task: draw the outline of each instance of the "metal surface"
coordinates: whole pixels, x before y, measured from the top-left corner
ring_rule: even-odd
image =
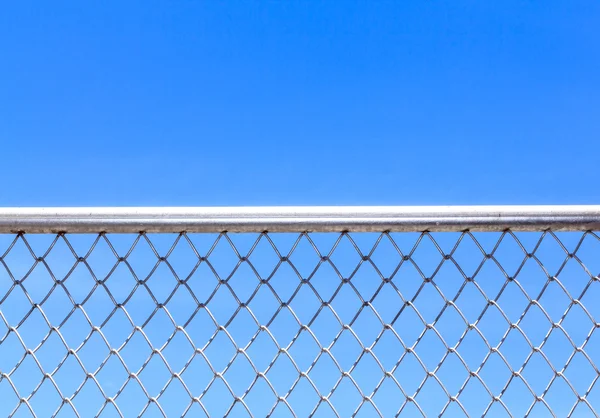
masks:
[[[0,416],[86,416],[344,417],[349,416],[540,417],[599,417],[600,410],[600,237],[597,231],[599,206],[558,207],[278,208],[0,209],[0,225],[0,237]],[[462,232],[430,232],[422,229]]]
[[[0,209],[0,233],[56,233],[60,232],[79,233],[102,232],[129,233],[148,232],[303,232],[320,232],[435,231],[499,231],[507,229],[518,231],[539,231],[551,228],[555,230],[600,230],[600,205],[591,206],[513,206],[379,207],[258,207],[170,208],[166,207],[148,208],[8,208]]]

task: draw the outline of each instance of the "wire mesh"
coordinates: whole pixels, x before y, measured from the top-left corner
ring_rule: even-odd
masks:
[[[598,416],[600,397],[598,361],[600,356],[600,236],[594,232],[505,232],[374,233],[106,234],[0,234],[0,416],[407,416]]]

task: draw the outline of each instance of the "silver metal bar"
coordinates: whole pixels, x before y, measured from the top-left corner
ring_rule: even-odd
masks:
[[[496,231],[508,229],[521,231],[560,230],[600,230],[600,205],[582,206],[422,206],[290,207],[134,207],[69,208],[0,208],[0,233],[55,233],[59,232],[74,233],[131,233],[146,232],[150,233],[181,232],[298,232],[311,231],[316,232],[435,231]]]

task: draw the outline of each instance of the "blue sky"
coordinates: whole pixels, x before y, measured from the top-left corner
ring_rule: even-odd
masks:
[[[0,15],[1,84],[0,107],[0,144],[2,152],[0,205],[182,205],[443,204],[598,203],[597,170],[600,93],[597,21],[600,17],[600,4],[592,1],[558,2],[367,2],[296,1],[280,2],[234,1],[176,2],[21,2],[3,3]]]
[[[245,205],[599,204],[598,169],[600,114],[600,3],[593,1],[547,2],[387,1],[228,1],[105,1],[7,2],[0,7],[0,206]],[[0,257],[10,247],[0,270],[0,332],[0,371],[9,370],[50,332],[40,309],[30,309],[25,293],[40,304],[51,325],[59,325],[69,347],[76,347],[115,305],[101,289],[84,305],[89,321],[79,309],[65,320],[73,306],[63,289],[80,302],[104,278],[107,290],[122,303],[136,283],[131,273],[118,258],[103,240],[86,260],[92,273],[80,262],[62,289],[51,276],[64,280],[76,259],[62,240],[46,255],[54,236],[27,236],[33,255],[22,238],[0,235]],[[598,319],[599,282],[593,282],[582,297],[582,288],[598,270],[598,237],[567,232],[563,238],[572,252],[585,239],[577,253],[591,273],[572,259],[560,270],[566,255],[550,235],[542,239],[540,258],[547,272],[531,258],[505,293],[498,293],[506,278],[490,259],[476,279],[514,323],[528,304],[524,292],[538,299],[553,321],[559,321],[571,301],[555,281],[539,296],[549,276],[560,273],[559,282]],[[127,261],[148,287],[137,287],[126,309],[138,326],[156,306],[146,289],[163,300],[178,287],[164,261],[150,277],[146,275],[158,261],[143,239]],[[363,341],[359,344],[346,332],[332,351],[346,371],[382,325],[368,309],[351,322],[361,303],[345,283],[340,298],[331,300],[336,312]],[[224,239],[208,259],[245,300],[259,281]],[[184,241],[169,259],[200,300],[207,300],[219,281],[204,261],[193,275],[189,271],[198,260]],[[392,279],[409,300],[421,285],[426,290],[414,303],[429,324],[445,304],[408,261]],[[367,264],[353,273],[361,259],[344,237],[334,260],[366,300],[382,277]],[[198,348],[207,342],[211,318],[184,292],[165,304],[179,326],[196,309],[200,318],[187,329]],[[593,323],[580,307],[574,307],[564,322],[570,339],[581,347]],[[596,374],[579,352],[565,373],[580,394],[586,391]],[[553,372],[537,353],[522,373],[537,393],[542,393]],[[66,356],[66,347],[54,332],[35,356],[50,371]],[[387,324],[404,304],[388,283],[372,303]],[[163,310],[144,328],[151,345],[160,346],[176,331]],[[520,324],[535,345],[541,343],[552,326],[537,307]],[[566,416],[575,401],[567,384],[559,380],[546,397],[557,416]],[[40,370],[29,355],[11,379],[25,394],[41,381]],[[102,330],[111,347],[117,347],[133,331],[120,309]],[[305,325],[320,305],[306,283],[290,305]],[[114,355],[97,378],[111,397],[127,377]],[[456,303],[470,322],[488,305],[471,283]],[[72,355],[54,378],[67,394],[73,393],[84,377]],[[222,325],[239,305],[222,285],[208,306]],[[261,324],[266,324],[280,306],[264,287],[249,305]],[[573,346],[556,330],[543,349],[553,363],[562,368]],[[323,262],[311,282],[321,296],[332,293],[342,282],[329,264]],[[93,370],[109,353],[97,332],[77,355]],[[425,371],[413,357],[394,372],[411,394],[421,382]],[[446,350],[429,331],[416,351],[430,371]],[[448,300],[465,280],[448,260],[435,279]],[[480,374],[498,394],[510,376],[496,354]],[[240,354],[227,376],[239,395],[256,375]],[[501,350],[515,369],[522,365],[529,348],[515,330]],[[325,347],[341,328],[327,309],[310,328]],[[305,278],[320,259],[305,239],[290,257]],[[271,283],[281,297],[296,290],[300,279],[284,261]],[[517,380],[503,397],[520,417],[532,403],[527,388]],[[289,389],[296,372],[283,357],[268,377],[280,395]],[[454,359],[436,373],[454,395],[464,380],[466,369]],[[49,415],[61,402],[48,380],[31,403],[40,415]],[[347,381],[332,398],[341,416],[349,416],[361,400]],[[448,398],[432,382],[418,399],[428,415],[437,415]],[[382,376],[368,355],[353,376],[368,394]],[[298,416],[306,416],[318,401],[314,390],[305,383],[291,394]],[[150,345],[138,333],[121,355],[132,368],[149,356]],[[339,376],[339,370],[325,357],[311,377],[325,394]],[[510,236],[495,256],[514,273],[525,254]],[[410,345],[425,326],[409,309],[394,325]],[[384,339],[373,349],[388,371],[403,351],[395,338]],[[154,395],[169,376],[156,356],[141,378]],[[460,400],[477,415],[490,399],[474,379]],[[286,311],[268,328],[281,343],[289,341],[299,326]],[[227,328],[240,347],[248,341],[256,325],[245,312]],[[319,346],[304,333],[291,353],[305,371]],[[222,371],[235,348],[221,333],[207,354]],[[443,257],[427,238],[413,258],[421,268],[432,270]],[[189,399],[176,384],[160,399],[168,415],[178,415]],[[125,416],[137,414],[148,398],[132,385],[119,400]],[[250,394],[247,403],[261,417],[274,405],[272,390],[265,386]],[[165,354],[180,370],[194,348],[179,334]],[[475,335],[459,351],[473,370],[489,351]],[[398,390],[385,385],[374,399],[385,417],[398,411]],[[196,395],[213,376],[199,359],[184,378]],[[465,326],[455,312],[442,317],[436,329],[454,343]],[[509,326],[497,311],[479,325],[496,345]],[[88,414],[96,412],[105,399],[89,384],[74,403]],[[462,267],[474,270],[483,256],[468,238],[455,256]],[[376,251],[378,266],[390,274],[402,258],[389,242]],[[205,402],[212,415],[222,416],[232,399],[223,384]],[[263,371],[278,349],[268,339],[259,341],[250,355]],[[250,260],[266,275],[274,270],[273,248],[264,243]],[[0,382],[0,415],[9,413],[19,401],[6,379]],[[88,252],[95,236],[68,236],[79,258]],[[137,236],[110,236],[118,256],[125,256]],[[167,254],[175,235],[151,236],[159,256]],[[354,234],[359,247],[368,254],[379,234]],[[258,236],[238,235],[233,240],[244,257]],[[206,255],[217,236],[192,236],[201,255]],[[419,234],[397,234],[398,246],[408,254]],[[284,234],[273,238],[284,256],[298,237]],[[318,250],[328,254],[338,236],[316,237]],[[460,234],[436,234],[448,254]],[[596,363],[600,334],[596,332],[586,348]],[[501,234],[482,234],[481,243],[489,252]],[[519,235],[532,252],[541,234]],[[599,382],[587,397],[597,409],[600,392]],[[30,310],[31,314],[19,329],[22,343],[12,330]],[[586,416],[587,409],[578,409],[573,416]],[[454,403],[447,416],[459,415]],[[489,416],[505,416],[493,408]]]

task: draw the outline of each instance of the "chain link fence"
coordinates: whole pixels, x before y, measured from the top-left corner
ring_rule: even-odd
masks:
[[[533,416],[598,416],[600,409],[600,322],[600,236],[595,231],[563,228],[524,232],[513,230],[472,232],[465,228],[457,232],[348,232],[142,233],[34,234],[19,232],[0,234],[0,416],[297,416],[386,416]]]

